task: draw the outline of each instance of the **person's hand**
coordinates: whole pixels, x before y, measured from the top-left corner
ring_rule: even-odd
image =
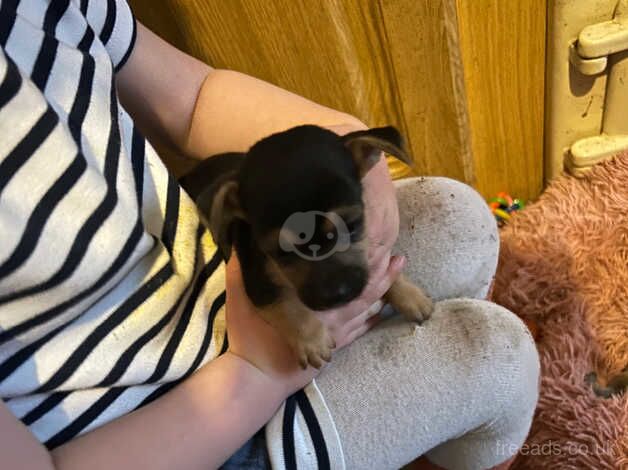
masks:
[[[361,296],[342,308],[317,313],[336,341],[337,349],[344,347],[368,331],[378,320],[378,314],[382,306],[381,298],[402,270],[406,259],[391,256],[391,250],[397,238],[399,229],[399,219],[395,188],[390,177],[385,159],[382,157],[363,179],[367,244],[368,248],[369,281]],[[237,256],[233,256],[227,265],[227,318],[230,352],[244,358],[269,376],[285,386],[288,393],[294,392],[311,381],[320,372],[312,367],[302,370],[285,340],[258,314],[245,292]],[[356,122],[327,128],[340,135],[367,128],[363,123]]]
[[[264,321],[246,294],[237,255],[233,255],[227,264],[226,273],[226,311],[229,346],[228,353],[237,355],[255,366],[270,378],[269,382],[283,388],[283,392],[287,396],[305,386],[320,372],[312,366],[303,371],[287,343],[274,328]],[[367,287],[359,298],[341,308],[315,313],[329,329],[336,342],[338,348],[345,346],[366,332],[377,320],[377,314],[382,306],[380,299],[403,269],[406,260],[401,257],[384,257],[383,262],[378,264],[371,273]]]
[[[366,234],[368,241],[368,255],[369,267],[371,271],[386,261],[397,239],[399,231],[399,217],[396,193],[388,168],[386,160],[383,156],[379,161],[366,175],[362,180],[363,188],[363,196],[365,207]],[[353,123],[326,127],[339,135],[343,135],[356,131],[364,130],[369,127],[358,121]]]

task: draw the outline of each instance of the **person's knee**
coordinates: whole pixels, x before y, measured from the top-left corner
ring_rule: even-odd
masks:
[[[336,353],[331,365],[321,373],[316,382],[334,419],[345,453],[347,468],[397,468],[436,446],[433,452],[445,468],[484,468],[475,464],[479,462],[501,462],[507,458],[502,453],[523,440],[534,408],[538,384],[538,359],[533,342],[523,323],[506,309],[489,302],[473,299],[453,299],[436,303],[433,316],[421,325],[412,324],[399,317],[384,321],[350,346]],[[448,455],[461,465],[449,467]],[[481,456],[473,456],[476,449]]]
[[[492,433],[497,437],[515,433],[519,434],[519,438],[523,439],[527,433],[537,402],[539,393],[540,365],[537,349],[533,338],[523,321],[514,314],[501,306],[488,302],[480,302],[484,305],[482,310],[486,323],[488,346],[486,350],[486,367],[493,370],[495,375],[495,387],[502,390],[500,403],[501,407],[500,416],[493,419],[492,424],[485,429],[487,435]],[[503,428],[498,424],[503,423]]]
[[[483,199],[474,189],[463,183],[448,178],[411,178],[395,182],[400,212],[400,233],[396,248],[408,257],[409,263],[406,269],[408,277],[425,289],[428,294],[435,299],[462,297],[482,298],[486,296],[495,272],[499,247],[499,239],[495,220]]]
[[[504,402],[500,416],[483,428],[484,439],[491,444],[488,451],[495,464],[503,462],[513,456],[524,443],[530,429],[538,401],[540,382],[540,363],[535,343],[530,333],[517,317],[518,328],[510,331],[515,340],[512,346],[513,354],[507,360],[512,363],[512,369],[516,371],[511,378],[510,385],[511,393]]]
[[[523,322],[507,310],[497,305],[477,300],[441,302],[441,308],[445,308],[460,329],[476,336],[476,340],[470,340],[465,346],[471,357],[469,361],[476,387],[469,384],[469,397],[477,411],[480,422],[461,437],[445,442],[429,452],[428,456],[431,461],[447,469],[471,469],[490,468],[509,459],[523,444],[530,428],[538,398],[539,376],[539,361],[535,343]],[[467,333],[461,333],[459,337],[464,338]]]
[[[520,399],[523,393],[533,402],[527,406],[534,406],[538,393],[539,359],[534,340],[523,321],[513,313],[501,306],[488,301],[476,299],[450,299],[436,303],[433,318],[425,323],[424,337],[434,338],[441,343],[445,343],[439,349],[445,353],[449,361],[457,363],[454,369],[470,371],[470,376],[465,379],[481,388],[485,388],[484,397],[493,396],[489,405],[492,413],[497,405],[501,403],[503,408],[509,408],[512,401]]]

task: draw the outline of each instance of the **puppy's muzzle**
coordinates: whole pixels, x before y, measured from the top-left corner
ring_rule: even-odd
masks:
[[[299,296],[304,304],[311,309],[316,310],[327,310],[347,303],[353,300],[359,296],[363,290],[368,280],[368,273],[366,269],[360,266],[344,266],[330,270],[325,273],[312,274],[299,290]]]

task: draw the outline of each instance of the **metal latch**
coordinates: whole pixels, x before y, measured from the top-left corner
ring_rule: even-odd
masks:
[[[628,149],[628,135],[610,135],[602,134],[600,135],[586,138],[578,140],[571,146],[570,151],[565,160],[565,165],[574,176],[581,176],[594,165],[623,151]]]
[[[623,51],[628,49],[628,17],[622,16],[608,21],[588,26],[581,31],[576,42],[570,46],[569,57],[572,64],[577,70],[586,75],[593,75],[601,73],[606,69],[608,55]]]
[[[591,166],[620,152],[628,149],[628,122],[625,111],[628,106],[628,0],[619,0],[612,20],[588,26],[581,31],[575,44],[570,45],[570,63],[583,74],[592,75],[608,70],[604,103],[604,110],[600,135],[592,136],[581,139],[572,144],[564,165],[575,175],[583,174]]]

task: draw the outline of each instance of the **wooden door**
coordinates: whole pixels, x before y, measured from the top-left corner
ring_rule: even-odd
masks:
[[[140,20],[171,43],[215,67],[233,69],[256,76],[328,106],[354,114],[371,126],[394,124],[406,135],[415,163],[415,174],[448,176],[472,184],[486,197],[503,190],[524,198],[535,197],[541,189],[542,177],[543,84],[545,29],[545,0],[304,0],[132,0],[131,5]],[[408,170],[399,163],[391,163],[391,169],[394,177],[406,176]]]

